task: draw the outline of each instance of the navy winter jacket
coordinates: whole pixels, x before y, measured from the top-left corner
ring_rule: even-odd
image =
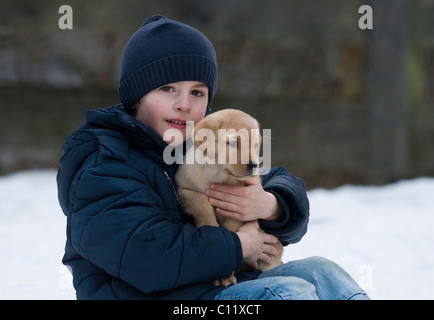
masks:
[[[211,299],[224,288],[212,286],[212,280],[227,277],[242,264],[242,251],[238,236],[224,228],[204,226],[196,229],[190,217],[182,213],[175,191],[174,178],[177,166],[164,164],[163,153],[166,143],[154,132],[125,112],[122,104],[107,108],[88,111],[86,121],[65,141],[57,177],[59,202],[67,219],[67,238],[63,263],[68,266],[73,275],[73,282],[78,299]],[[307,229],[309,206],[303,181],[282,168],[273,168],[269,174],[263,177],[263,188],[274,194],[281,203],[285,211],[284,219],[277,222],[259,221],[265,232],[275,234],[285,245],[299,241]],[[257,277],[258,271],[243,275],[247,278]]]

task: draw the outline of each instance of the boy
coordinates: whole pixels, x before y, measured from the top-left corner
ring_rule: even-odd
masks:
[[[131,38],[126,47],[123,58],[118,93],[122,104],[107,108],[88,111],[86,121],[65,141],[57,178],[59,202],[67,218],[67,239],[63,263],[70,268],[78,299],[271,299],[324,298],[345,299],[354,296],[364,296],[363,292],[346,273],[333,263],[321,258],[312,258],[291,262],[262,274],[258,271],[237,275],[239,284],[226,288],[212,286],[213,280],[227,277],[244,262],[255,268],[258,259],[267,262],[274,253],[272,245],[278,239],[285,245],[299,241],[307,229],[309,207],[303,182],[282,168],[274,168],[264,177],[262,185],[252,183],[245,187],[213,186],[207,193],[211,203],[224,215],[231,216],[243,221],[259,220],[265,234],[258,231],[258,223],[248,222],[234,234],[223,227],[194,227],[190,217],[184,214],[177,199],[174,176],[178,166],[166,164],[163,159],[163,151],[167,144],[162,138],[166,129],[175,128],[181,130],[185,136],[186,121],[198,122],[208,111],[217,87],[217,66],[214,48],[204,35],[192,27],[158,15],[150,18]]]

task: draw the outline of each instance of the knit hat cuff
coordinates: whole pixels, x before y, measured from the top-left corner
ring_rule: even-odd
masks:
[[[118,92],[119,97],[127,112],[145,95],[149,92],[157,88],[170,83],[182,81],[198,81],[203,82],[209,86],[209,102],[210,102],[216,90],[217,85],[215,80],[217,76],[217,67],[212,59],[204,56],[185,54],[183,55],[176,55],[163,58],[155,61],[139,69],[128,77],[119,85]]]

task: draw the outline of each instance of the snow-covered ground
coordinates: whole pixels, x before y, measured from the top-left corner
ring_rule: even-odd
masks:
[[[332,190],[315,189],[308,193],[311,205],[311,218],[308,232],[300,243],[286,247],[284,255],[284,261],[318,255],[331,259],[345,268],[368,293],[374,299],[434,299],[434,294],[431,289],[434,284],[434,178],[417,178],[380,187],[364,186],[345,186]],[[61,263],[65,238],[65,218],[58,204],[55,177],[57,172],[49,170],[23,172],[0,177],[0,299],[76,299],[71,282],[71,276]]]

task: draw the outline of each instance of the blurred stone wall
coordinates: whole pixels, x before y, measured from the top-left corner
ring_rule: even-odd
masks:
[[[0,174],[32,168],[56,168],[62,142],[84,119],[86,109],[118,104],[116,90],[122,53],[126,42],[148,16],[159,13],[192,25],[207,35],[216,47],[219,66],[219,88],[213,104],[214,111],[224,107],[240,108],[257,117],[263,128],[272,129],[272,165],[283,165],[295,174],[304,178],[308,187],[332,187],[345,183],[381,183],[423,175],[434,175],[434,35],[434,0],[383,0],[373,1],[343,0],[284,1],[270,0],[241,1],[231,0],[209,1],[188,0],[180,1],[66,1],[73,9],[73,30],[60,30],[58,26],[60,3],[52,0],[38,2],[21,0],[0,3]],[[374,30],[360,30],[358,8],[364,4],[372,5],[374,15]]]

